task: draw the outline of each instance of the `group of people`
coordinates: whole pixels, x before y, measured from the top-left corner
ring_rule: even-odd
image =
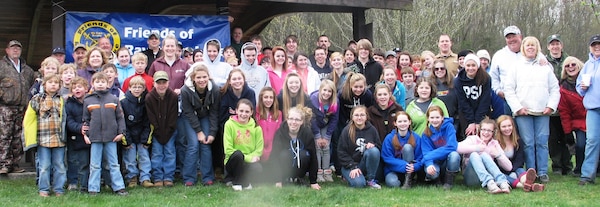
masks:
[[[52,191],[57,196],[64,194],[64,188],[98,195],[102,181],[120,195],[127,195],[126,186],[172,187],[178,172],[185,186],[201,185],[211,186],[219,179],[237,191],[252,189],[252,183],[272,183],[278,187],[290,184],[305,185],[318,190],[322,182],[332,182],[338,174],[352,187],[381,188],[380,181],[390,187],[410,188],[416,182],[441,185],[450,190],[461,170],[466,185],[481,185],[490,193],[509,193],[511,189],[522,188],[526,191],[543,191],[549,181],[548,158],[552,154],[552,173],[580,175],[580,186],[594,182],[600,150],[594,140],[600,138],[592,124],[598,115],[595,84],[596,61],[600,58],[600,34],[590,38],[590,60],[585,63],[564,53],[559,34],[547,38],[549,54],[543,55],[540,41],[532,36],[523,38],[519,27],[509,25],[503,32],[507,45],[491,57],[486,50],[453,53],[451,37],[442,34],[438,41],[439,55],[427,50],[415,56],[396,48],[386,52],[373,46],[369,40],[350,41],[343,53],[330,51],[329,37],[319,36],[312,56],[297,50],[298,39],[294,34],[284,38],[284,46],[262,47],[260,36],[253,36],[250,42],[241,42],[241,28],[233,28],[232,45],[224,48],[217,39],[207,40],[202,50],[185,48],[171,35],[162,38],[156,33],[148,35],[149,50],[131,55],[129,50],[122,48],[113,55],[111,42],[92,48],[76,45],[73,52],[75,64],[64,64],[54,54],[42,61],[38,80],[20,57],[21,44],[17,41],[9,41],[1,67],[2,92],[0,108],[7,118],[0,123],[12,132],[2,132],[2,155],[0,173],[19,172],[18,159],[23,150],[37,148],[36,164],[40,197],[48,197]],[[576,165],[572,170],[570,146],[575,147]],[[23,144],[20,136],[19,117],[23,124]]]

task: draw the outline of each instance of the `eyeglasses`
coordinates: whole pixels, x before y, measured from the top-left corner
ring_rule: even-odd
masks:
[[[302,122],[302,119],[292,118],[288,118],[288,120],[287,118],[288,122]]]
[[[486,129],[482,129],[480,130],[481,132],[494,133],[494,130]]]
[[[569,64],[565,64],[565,67],[575,67],[578,65],[576,63],[573,63]]]
[[[435,70],[439,71],[446,70],[446,68],[444,67],[434,67]]]
[[[129,88],[132,90],[142,90],[145,88],[142,86],[134,86]]]

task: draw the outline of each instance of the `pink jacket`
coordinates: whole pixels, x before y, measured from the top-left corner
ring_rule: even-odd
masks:
[[[268,67],[267,70],[269,77],[269,79],[271,86],[274,90],[276,94],[279,94],[282,88],[286,78],[287,74],[291,71],[290,69],[282,70],[281,75],[281,76],[274,72],[272,67]]]
[[[260,119],[260,116],[257,112],[255,119],[259,126],[262,128],[264,143],[263,153],[261,157],[261,160],[266,161],[269,159],[272,149],[273,145],[273,141],[275,133],[279,128],[282,122],[282,117],[283,115],[280,111],[278,119],[272,119],[272,115],[268,115],[268,119],[267,120],[263,119]]]
[[[489,154],[494,158],[491,152],[499,153],[500,154],[495,160],[497,165],[501,168],[507,171],[512,170],[512,164],[510,160],[504,153],[504,151],[497,140],[493,139],[488,142],[485,148],[481,149],[481,145],[485,142],[476,135],[472,135],[467,137],[462,141],[458,143],[457,152],[460,154],[464,154],[465,156],[463,160],[463,167],[468,163],[469,155],[473,152],[477,152],[480,154],[484,153],[484,152]]]

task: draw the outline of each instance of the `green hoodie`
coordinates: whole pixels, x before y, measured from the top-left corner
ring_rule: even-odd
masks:
[[[223,141],[225,156],[225,165],[230,157],[236,150],[240,150],[244,154],[244,158],[245,162],[250,163],[254,157],[259,157],[262,155],[264,143],[262,130],[260,126],[259,127],[251,117],[248,122],[249,123],[243,124],[239,123],[237,115],[229,117],[229,120],[225,123],[223,137]]]

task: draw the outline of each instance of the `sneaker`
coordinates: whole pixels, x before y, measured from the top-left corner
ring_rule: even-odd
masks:
[[[549,176],[547,175],[541,175],[540,177],[539,175],[540,182],[544,183],[548,183],[549,181]]]
[[[328,182],[334,182],[333,177],[333,171],[331,170],[324,170],[324,174],[323,176],[325,181]]]
[[[39,192],[39,196],[42,197],[49,197],[49,194],[46,192]]]
[[[233,190],[236,191],[242,191],[243,187],[242,189],[242,185],[232,185]]]
[[[154,185],[151,181],[150,183],[150,180],[146,180],[142,181],[142,186],[146,188],[153,187],[154,187]]]
[[[71,191],[75,191],[78,190],[77,184],[69,184],[67,190]]]
[[[543,184],[534,183],[532,186],[532,191],[535,192],[539,192],[544,191],[545,187],[545,185]]]
[[[496,183],[492,180],[490,180],[487,184],[487,192],[491,194],[496,194],[503,193],[502,189],[500,189]]]
[[[582,180],[578,182],[579,187],[580,186],[584,186],[590,184],[590,182],[588,181]]]
[[[334,165],[332,165],[331,164],[330,169],[332,172],[336,172],[336,169]]]
[[[250,184],[242,189],[246,190],[250,190],[253,189],[253,186]]]
[[[4,175],[8,174],[9,170],[7,167],[3,167],[1,168],[0,169],[0,175]]]
[[[504,182],[500,184],[500,189],[501,189],[503,193],[505,193],[509,194],[510,192],[510,184],[509,186],[508,182]]]
[[[319,169],[317,173],[317,177],[316,182],[320,183],[325,182],[324,176],[323,174],[323,170],[321,169]]]
[[[164,181],[164,186],[167,187],[173,187],[174,185],[175,184],[171,181]]]
[[[367,184],[370,188],[375,189],[381,189],[381,187],[377,182],[375,179],[371,179],[373,180],[368,181]]]
[[[163,181],[155,181],[154,186],[155,187],[163,187],[164,185]]]
[[[229,187],[233,186],[233,185],[232,181],[228,181],[224,184]]]
[[[115,191],[116,194],[120,196],[127,196],[128,194],[128,192],[124,189],[120,189],[122,190]]]
[[[214,181],[210,180],[202,184],[205,186],[210,186],[214,185]]]
[[[190,181],[186,182],[183,184],[187,187],[190,187],[194,185],[194,183],[192,182],[188,182]]]

